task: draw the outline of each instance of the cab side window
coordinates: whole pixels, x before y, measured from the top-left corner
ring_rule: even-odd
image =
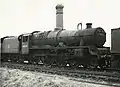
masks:
[[[27,42],[28,40],[28,36],[23,36],[23,42]]]

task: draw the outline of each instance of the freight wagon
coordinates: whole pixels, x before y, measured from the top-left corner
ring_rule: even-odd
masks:
[[[112,62],[112,67],[115,68],[120,68],[120,28],[113,28],[115,29],[111,29],[111,48]]]

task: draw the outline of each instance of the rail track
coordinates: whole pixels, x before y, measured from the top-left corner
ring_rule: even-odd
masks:
[[[54,74],[63,75],[68,77],[72,77],[73,78],[69,80],[73,80],[75,81],[89,83],[103,85],[116,87],[120,87],[120,73],[117,71],[118,72],[114,71],[115,72],[109,71],[111,72],[105,71],[98,71],[94,70],[80,69],[73,69],[69,67],[57,67],[55,66],[53,67],[41,65],[37,65],[23,64],[19,64],[7,62],[2,62],[1,65],[1,67],[5,67],[15,69],[20,69],[26,71],[33,71],[42,72]],[[101,82],[101,81],[106,81],[102,83]]]

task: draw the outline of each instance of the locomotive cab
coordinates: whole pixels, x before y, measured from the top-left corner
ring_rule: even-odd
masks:
[[[30,40],[30,34],[24,34],[22,35],[21,36],[21,42],[20,40],[21,46],[21,53],[24,54],[28,54],[29,52]]]

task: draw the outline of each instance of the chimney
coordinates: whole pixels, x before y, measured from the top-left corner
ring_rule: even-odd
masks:
[[[86,23],[86,29],[91,28],[92,28],[92,23]]]
[[[56,29],[55,30],[63,29],[63,10],[64,6],[62,4],[58,4],[56,7]]]

